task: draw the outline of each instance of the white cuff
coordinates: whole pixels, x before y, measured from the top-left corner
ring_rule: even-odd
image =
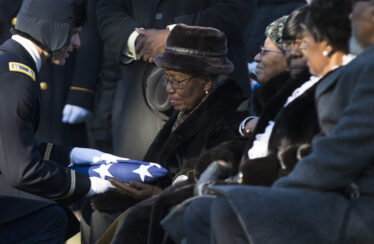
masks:
[[[165,27],[168,28],[171,32],[173,29],[173,28],[178,24],[172,24]]]
[[[139,60],[140,59],[136,52],[135,45],[136,40],[139,35],[139,33],[135,31],[133,31],[130,35],[128,39],[127,44],[124,48],[124,52],[123,50],[124,55],[125,55],[135,60]]]
[[[180,175],[173,181],[172,185],[173,184],[184,181],[188,180],[188,177],[185,175]]]

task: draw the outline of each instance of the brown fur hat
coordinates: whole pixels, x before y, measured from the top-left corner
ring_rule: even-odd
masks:
[[[225,34],[217,29],[209,27],[191,26],[182,24],[178,24],[172,30],[167,40],[166,45],[165,52],[155,57],[155,61],[156,65],[163,68],[189,73],[205,74],[214,75],[229,74],[234,70],[234,66],[230,60],[228,60],[226,55],[228,51],[227,46],[227,40]]]

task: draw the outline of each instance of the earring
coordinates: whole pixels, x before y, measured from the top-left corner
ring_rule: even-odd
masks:
[[[328,56],[328,51],[326,50],[325,49],[322,53],[323,56]]]
[[[209,93],[207,89],[205,92],[206,95]]]

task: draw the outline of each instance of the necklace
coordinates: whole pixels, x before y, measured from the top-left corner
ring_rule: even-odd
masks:
[[[204,99],[188,113],[185,113],[185,111],[181,111],[179,112],[176,120],[173,125],[172,130],[172,132],[176,130],[192,113],[198,109],[205,99]]]

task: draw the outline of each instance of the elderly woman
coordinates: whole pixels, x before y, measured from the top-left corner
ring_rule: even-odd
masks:
[[[240,89],[233,80],[228,80],[224,77],[233,71],[234,66],[226,57],[227,52],[226,39],[225,35],[217,29],[205,27],[194,27],[181,24],[175,26],[167,40],[165,52],[155,58],[156,65],[165,69],[162,81],[170,97],[170,104],[174,107],[175,112],[163,127],[149,148],[143,160],[146,161],[157,162],[169,171],[169,175],[151,185],[138,182],[131,182],[127,186],[116,181],[112,181],[119,189],[120,194],[114,192],[98,196],[93,200],[93,204],[96,209],[101,211],[100,218],[91,221],[91,242],[99,237],[103,232],[103,228],[97,229],[93,225],[102,225],[102,219],[106,212],[115,212],[115,214],[106,214],[111,221],[124,210],[135,203],[159,193],[161,189],[170,185],[174,182],[184,181],[190,178],[190,173],[193,169],[195,160],[204,151],[222,142],[238,135],[236,127],[245,116],[245,112],[238,112],[237,108],[245,99]],[[148,227],[141,225],[124,228],[124,231],[119,233],[116,238],[125,238],[127,243],[135,242],[141,243],[146,234],[139,232],[139,228]],[[150,207],[143,211],[139,218],[150,211]],[[125,223],[131,220],[127,216]],[[87,230],[84,234],[87,240]],[[126,234],[132,234],[131,238]],[[93,216],[97,215],[97,210]],[[137,231],[132,230],[136,227]]]
[[[153,161],[158,162],[170,171],[169,177],[173,177],[182,170],[187,174],[189,170],[193,169],[193,159],[197,158],[203,151],[227,139],[238,135],[234,130],[235,125],[243,118],[244,112],[236,112],[237,107],[245,100],[234,81],[225,79],[225,75],[231,73],[234,68],[232,64],[226,57],[227,50],[225,37],[223,33],[214,28],[192,27],[180,24],[175,27],[168,38],[165,52],[155,58],[156,66],[166,69],[163,78],[163,82],[170,97],[170,102],[176,111],[161,130],[148,150],[144,158],[145,161]],[[182,179],[188,177],[187,175],[179,175]]]
[[[271,23],[266,29],[265,33],[267,36],[265,43],[265,47],[262,47],[260,52],[256,55],[255,59],[258,63],[258,68],[256,71],[258,74],[258,80],[262,84],[254,91],[251,102],[250,111],[252,115],[243,120],[239,127],[239,131],[242,136],[247,136],[253,131],[258,121],[258,116],[263,112],[265,107],[288,83],[293,82],[294,78],[303,81],[310,77],[306,67],[306,58],[302,53],[299,45],[302,40],[302,28],[300,24],[305,18],[305,10],[302,8],[295,11],[289,16],[285,16]],[[279,110],[279,106],[276,106],[276,110]],[[272,49],[268,46],[273,44]]]
[[[339,66],[347,63],[351,58],[347,56],[348,42],[350,34],[350,27],[347,8],[343,5],[315,1],[313,5],[302,10],[307,15],[303,25],[305,32],[302,42],[289,43],[302,49],[304,54],[307,58],[310,72],[313,76],[307,81],[292,84],[293,88],[287,87],[289,95],[275,103],[267,105],[271,107],[281,104],[282,108],[272,120],[270,116],[260,116],[260,120],[255,129],[252,139],[243,154],[240,167],[240,171],[238,183],[262,185],[270,185],[279,177],[289,173],[298,159],[308,153],[309,148],[303,144],[311,143],[312,139],[319,131],[318,121],[315,109],[314,91],[319,84],[323,85]],[[210,233],[215,233],[214,240],[219,243],[233,242],[238,243],[262,243],[266,242],[283,243],[306,243],[302,241],[295,242],[291,239],[277,239],[277,234],[274,234],[279,226],[272,232],[274,239],[267,239],[268,231],[253,231],[259,223],[252,220],[252,216],[245,212],[253,212],[248,209],[246,191],[230,191],[230,205],[236,210],[234,215],[231,208],[219,209],[215,204],[216,200],[201,200],[193,202],[187,209],[184,216],[187,243],[203,242],[208,244],[211,238]],[[272,219],[271,215],[262,216],[257,214],[256,219]],[[248,236],[244,234],[249,232],[254,239],[248,240]],[[214,232],[208,227],[214,224]],[[287,235],[285,229],[281,234]],[[204,214],[211,211],[215,214]],[[238,215],[242,222],[238,222]]]

